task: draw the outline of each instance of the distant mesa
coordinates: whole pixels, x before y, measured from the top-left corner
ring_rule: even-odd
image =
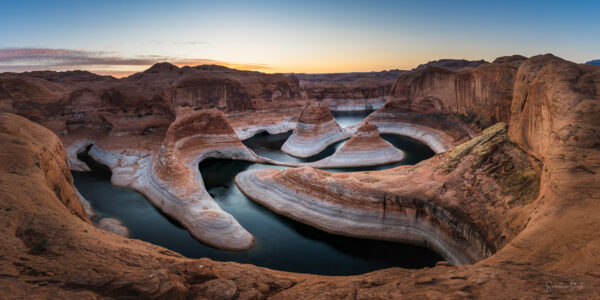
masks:
[[[596,59],[598,60],[592,60],[585,63],[585,64],[594,65],[600,65],[600,59]]]
[[[292,73],[289,75],[294,75],[300,80],[308,82],[343,82],[354,81],[360,79],[365,79],[367,78],[385,80],[395,80],[399,75],[408,72],[404,70],[392,69],[394,70],[389,70],[377,72],[357,72],[335,73],[314,73],[310,74],[304,73]]]
[[[437,67],[446,69],[454,71],[457,71],[463,68],[468,67],[476,67],[480,65],[490,63],[484,60],[476,60],[454,59],[442,59],[435,61],[431,61],[425,64],[420,65],[412,70],[420,70],[424,69],[428,67]]]
[[[492,62],[498,64],[515,63],[519,63],[523,61],[527,60],[527,57],[520,55],[513,55],[509,56],[502,56],[497,58]]]
[[[179,69],[179,67],[167,62],[160,62],[162,63],[157,63],[148,69],[143,72],[146,73],[159,73],[169,71],[174,71]]]

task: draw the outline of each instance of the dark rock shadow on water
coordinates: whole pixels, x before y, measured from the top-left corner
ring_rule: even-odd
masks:
[[[77,154],[77,158],[82,161],[92,170],[89,172],[99,178],[110,179],[112,175],[110,168],[96,161],[89,155],[89,151],[93,145],[89,145],[83,152]]]

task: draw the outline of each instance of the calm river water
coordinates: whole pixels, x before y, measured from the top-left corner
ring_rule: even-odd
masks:
[[[199,167],[207,190],[223,209],[234,216],[256,239],[256,244],[252,249],[242,252],[231,252],[214,249],[197,241],[175,221],[164,215],[137,192],[116,187],[110,184],[110,171],[100,165],[89,162],[93,166],[94,172],[73,172],[76,188],[91,203],[99,218],[110,217],[119,219],[131,230],[131,237],[165,247],[188,257],[206,257],[220,261],[232,261],[287,271],[332,275],[353,275],[389,267],[420,268],[433,265],[442,258],[436,253],[426,248],[405,244],[351,238],[329,234],[311,227],[276,214],[264,207],[251,201],[238,190],[233,181],[235,175],[244,170],[267,168],[286,169],[282,167],[240,161],[211,159],[202,162]],[[337,143],[315,156],[307,159],[299,159],[282,153],[279,149],[290,133],[276,135],[260,134],[243,142],[260,155],[282,161],[314,161],[330,155],[345,142]],[[351,168],[330,170],[335,172],[385,169],[404,164],[413,164],[432,156],[433,152],[421,143],[406,137],[391,135],[381,136],[408,155],[401,163],[372,167]],[[333,113],[338,122],[345,127],[359,122],[367,116],[368,112]]]

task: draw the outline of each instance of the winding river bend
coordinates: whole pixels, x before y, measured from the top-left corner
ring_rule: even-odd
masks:
[[[269,168],[285,169],[286,167],[266,165],[242,161],[209,159],[202,162],[199,166],[207,190],[222,208],[236,218],[241,225],[254,235],[257,244],[249,251],[231,252],[214,249],[195,240],[185,229],[155,208],[141,195],[134,191],[116,187],[110,184],[110,171],[88,160],[94,171],[89,173],[73,172],[76,188],[91,203],[99,218],[110,217],[119,219],[130,229],[131,237],[162,246],[192,258],[205,257],[221,261],[232,261],[287,271],[329,275],[352,275],[389,267],[420,268],[433,265],[442,258],[436,253],[426,248],[405,244],[359,239],[332,235],[274,213],[244,196],[232,182],[238,173],[248,169]],[[305,159],[294,158],[278,150],[292,132],[275,135],[259,134],[245,141],[246,145],[262,156],[285,162],[315,161],[333,154],[345,141],[334,144],[315,156]],[[339,172],[387,169],[404,164],[413,164],[432,156],[433,152],[424,144],[406,137],[391,135],[382,135],[382,137],[406,153],[406,159],[398,163],[372,167],[333,169],[329,171]],[[360,122],[369,112],[333,113],[339,124],[344,127]]]

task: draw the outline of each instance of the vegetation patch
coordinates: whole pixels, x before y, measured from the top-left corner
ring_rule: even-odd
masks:
[[[530,167],[514,172],[508,176],[504,177],[504,179],[501,183],[503,187],[502,192],[505,195],[511,195],[512,199],[508,204],[515,204],[520,203],[521,205],[525,205],[531,203],[538,197],[540,186],[540,178],[534,169]]]
[[[494,143],[490,143],[490,141],[499,136],[503,139],[506,139],[507,125],[504,123],[498,123],[484,130],[481,135],[450,150],[449,154],[444,162],[441,166],[446,172],[451,172],[456,168],[463,158],[470,154],[477,154],[479,163],[485,160],[492,152]],[[474,166],[478,166],[477,162]]]

